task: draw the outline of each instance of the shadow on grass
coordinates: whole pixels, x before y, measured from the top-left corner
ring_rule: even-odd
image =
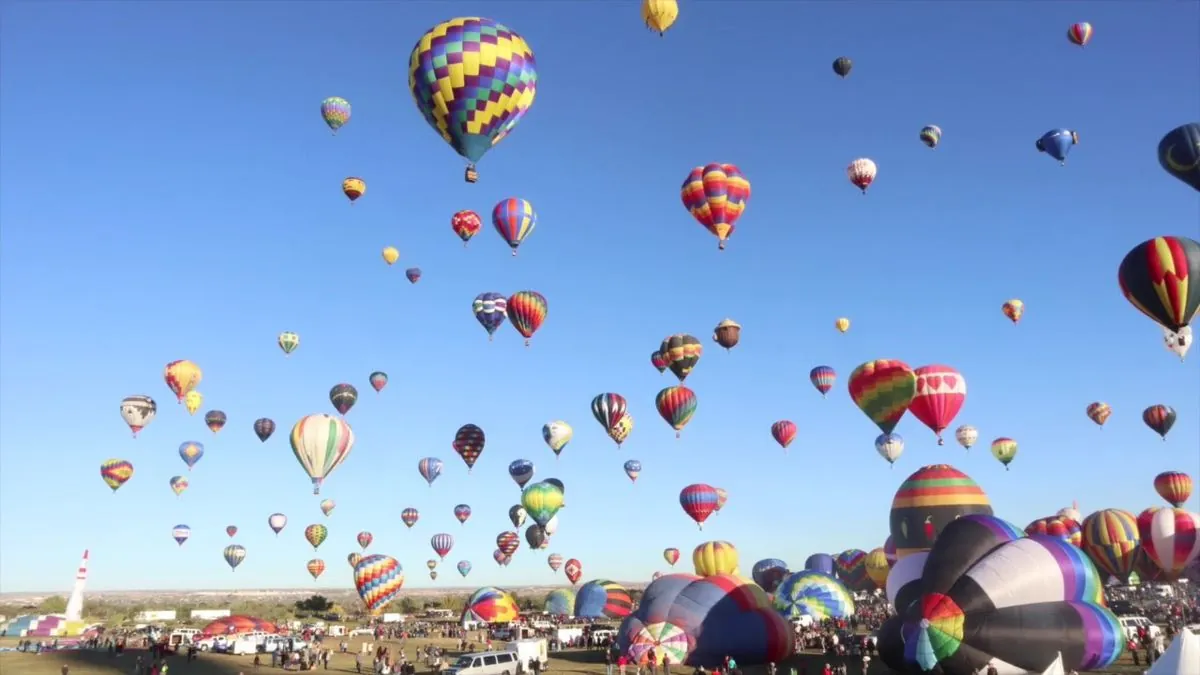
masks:
[[[69,666],[69,675],[129,675],[133,672],[138,656],[143,657],[143,663],[149,663],[150,652],[138,650],[128,650],[120,657],[110,656],[106,651],[63,651],[39,654],[7,653],[0,655],[0,674],[10,675],[61,675],[63,665]],[[253,667],[253,656],[235,656],[215,654],[203,654],[196,660],[189,663],[183,654],[167,656],[168,675],[233,675],[257,673],[284,673],[282,669],[270,667],[270,655],[262,655],[262,666],[256,671]],[[328,670],[321,668],[307,672],[346,673],[355,673],[355,664],[353,655],[335,654]],[[368,663],[362,672],[369,673],[373,672]]]

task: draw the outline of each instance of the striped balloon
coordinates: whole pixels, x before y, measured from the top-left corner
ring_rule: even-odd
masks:
[[[679,385],[665,388],[656,395],[656,406],[660,415],[676,432],[676,438],[680,437],[681,431],[690,421],[696,410],[698,401],[693,391],[686,387]]]
[[[530,203],[524,199],[514,198],[508,198],[497,203],[492,212],[492,219],[495,229],[510,247],[513,256],[517,256],[517,250],[526,237],[534,231],[537,223],[537,215]]]
[[[698,545],[693,552],[693,565],[697,576],[705,577],[722,574],[736,574],[738,570],[739,558],[737,548],[728,541],[710,541]]]
[[[312,481],[314,494],[318,494],[322,483],[349,455],[355,442],[355,436],[349,425],[342,419],[326,414],[312,414],[302,418],[293,426],[290,436],[290,443],[295,457]]]
[[[540,329],[548,314],[548,304],[545,297],[540,292],[529,290],[515,292],[507,301],[507,314],[510,322],[514,327],[525,339],[525,346],[529,346],[533,334]]]
[[[105,483],[115,492],[132,477],[134,470],[133,466],[129,461],[118,459],[109,459],[102,463],[100,469],[101,476]]]
[[[810,381],[817,390],[825,397],[836,383],[836,370],[829,366],[823,365],[812,368],[810,372]]]
[[[1136,561],[1136,555],[1141,540],[1137,519],[1129,512],[1118,509],[1105,509],[1087,516],[1082,524],[1082,548],[1096,567],[1123,582],[1127,581]]]
[[[853,597],[844,585],[830,575],[818,571],[806,570],[785,576],[775,593],[775,608],[786,618],[798,618],[806,614],[818,620],[847,618],[854,613],[855,609]]]
[[[1193,488],[1193,483],[1191,478],[1188,474],[1176,471],[1168,471],[1158,474],[1154,480],[1155,490],[1162,498],[1175,507],[1180,507],[1190,499]]]
[[[389,556],[376,554],[362,558],[354,568],[354,580],[356,588],[367,609],[377,615],[386,605],[398,595],[403,586],[405,577],[402,567],[397,560]]]
[[[683,509],[698,525],[702,530],[704,521],[718,508],[718,496],[715,488],[706,484],[691,484],[681,490],[679,498],[680,504]]]
[[[1154,512],[1149,519],[1139,522],[1139,526],[1142,548],[1163,572],[1165,580],[1172,581],[1179,578],[1187,566],[1200,555],[1200,515],[1178,508],[1162,508]]]
[[[905,362],[893,359],[880,359],[862,364],[852,372],[848,384],[850,394],[855,403],[878,427],[883,434],[891,433],[907,410],[916,393],[916,374]]]

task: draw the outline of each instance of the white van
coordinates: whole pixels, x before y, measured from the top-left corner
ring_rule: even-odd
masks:
[[[1153,639],[1162,633],[1161,629],[1147,618],[1142,616],[1127,616],[1123,617],[1119,617],[1120,624],[1125,631],[1127,639],[1136,639],[1139,628],[1145,628],[1148,635]]]
[[[223,651],[226,647],[228,643],[227,638],[221,635],[210,637],[192,642],[201,651]]]
[[[234,640],[229,651],[234,655],[253,654],[259,651],[259,648],[270,635],[264,632],[256,631],[242,634],[237,636]]]
[[[448,669],[443,671],[443,675],[516,675],[520,670],[520,664],[516,653],[508,651],[500,651],[498,652],[487,652],[461,655]]]
[[[179,628],[172,631],[169,637],[170,644],[174,646],[185,645],[189,645],[201,631],[199,629],[191,628]]]

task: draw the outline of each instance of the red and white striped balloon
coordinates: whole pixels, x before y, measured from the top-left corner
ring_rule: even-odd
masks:
[[[1165,574],[1169,580],[1178,579],[1189,564],[1200,556],[1200,515],[1178,508],[1163,508],[1155,510],[1150,518],[1139,518],[1139,527],[1143,549]]]

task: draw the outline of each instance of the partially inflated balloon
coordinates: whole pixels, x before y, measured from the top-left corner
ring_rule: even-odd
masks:
[[[710,541],[698,545],[693,552],[693,563],[696,575],[703,577],[724,574],[737,574],[739,560],[738,551],[731,543],[724,541]]]
[[[420,38],[411,53],[409,63],[409,86],[418,109],[427,122],[455,151],[469,161],[467,181],[475,182],[474,164],[512,131],[532,106],[536,95],[538,76],[533,52],[523,38],[505,26],[486,18],[466,17],[452,19],[433,27]]]

